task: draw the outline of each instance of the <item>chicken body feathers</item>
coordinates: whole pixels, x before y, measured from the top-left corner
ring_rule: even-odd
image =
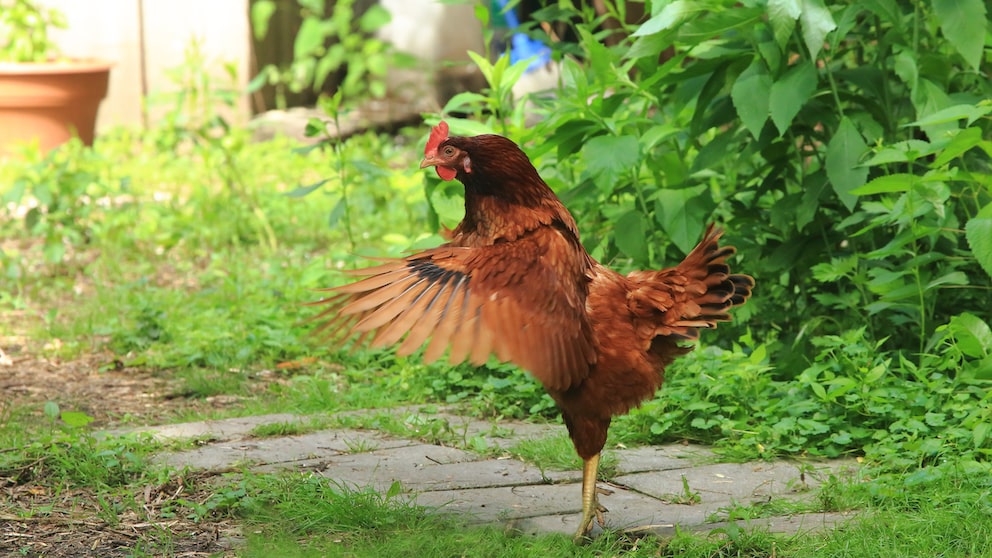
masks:
[[[426,345],[424,357],[430,363],[448,352],[450,363],[469,361],[480,366],[492,355],[532,372],[558,404],[578,454],[586,460],[601,451],[611,419],[652,396],[662,383],[665,366],[692,348],[684,342],[698,339],[698,331],[731,319],[728,310],[747,301],[755,282],[748,276],[731,273],[727,260],[736,250],[717,244],[723,231],[710,224],[701,241],[678,266],[658,271],[636,271],[623,276],[594,261],[581,246],[575,221],[515,143],[496,135],[451,139],[439,125],[431,134],[422,166],[436,166],[443,177],[454,176],[466,186],[466,216],[442,246],[351,273],[365,277],[355,283],[331,289],[329,298],[315,303],[326,307],[314,320],[327,320],[318,328],[338,343],[356,336],[360,342],[371,336],[373,347],[399,344],[398,353],[407,355]]]

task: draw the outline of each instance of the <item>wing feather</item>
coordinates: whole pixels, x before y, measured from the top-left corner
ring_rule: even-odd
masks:
[[[514,362],[532,373],[550,389],[565,390],[585,378],[596,359],[591,327],[584,309],[588,285],[587,269],[592,263],[579,244],[558,230],[547,226],[515,241],[475,247],[444,246],[353,273],[366,277],[354,283],[329,290],[334,294],[318,303],[328,305],[315,319],[328,321],[317,328],[339,343],[358,335],[372,335],[371,345],[379,347],[399,343],[399,354],[409,354],[426,344],[424,359],[429,362],[439,359],[447,348],[449,361],[482,364],[494,353],[501,360]]]
[[[452,288],[452,293],[445,303],[437,327],[433,333],[430,343],[425,352],[425,360],[429,362],[435,361],[441,357],[448,345],[452,343],[452,337],[457,329],[461,319],[461,311],[467,291],[467,277],[461,274]]]
[[[410,326],[409,333],[398,350],[400,355],[408,355],[412,353],[427,340],[436,328],[441,317],[441,312],[445,304],[446,300],[450,299],[451,293],[448,283],[451,275],[448,275],[432,288],[430,297],[422,311],[419,319]]]
[[[467,288],[465,288],[458,311],[459,313],[457,321],[454,321],[449,356],[449,362],[453,364],[462,362],[468,357],[472,344],[472,334],[474,330],[475,321],[475,315],[470,306],[470,294]]]
[[[426,279],[422,279],[418,284],[425,283],[416,295],[411,294],[408,299],[399,302],[403,307],[400,313],[393,317],[391,321],[384,325],[376,336],[375,346],[385,346],[395,344],[420,320],[424,318],[423,314],[430,299],[429,291],[433,290],[435,285],[428,283]]]
[[[425,279],[417,279],[412,281],[404,280],[398,285],[403,289],[394,289],[392,285],[385,287],[385,292],[379,293],[378,291],[363,298],[373,297],[381,301],[362,318],[355,326],[356,331],[370,331],[382,327],[398,316],[412,304],[419,292],[415,287],[427,285]],[[400,291],[389,299],[386,295],[396,290]],[[352,313],[347,306],[342,311],[346,313]]]
[[[357,314],[369,311],[381,306],[387,302],[400,296],[417,281],[417,277],[412,277],[397,273],[393,273],[390,277],[391,281],[379,286],[375,281],[368,288],[360,291],[363,295],[354,299],[340,310],[346,314]]]

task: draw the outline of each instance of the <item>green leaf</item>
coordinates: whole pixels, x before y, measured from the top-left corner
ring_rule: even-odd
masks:
[[[61,414],[61,418],[64,423],[70,427],[75,428],[82,427],[94,421],[94,418],[82,412],[74,411],[67,411],[62,413]]]
[[[652,17],[638,28],[631,36],[639,37],[654,34],[667,29],[670,29],[683,21],[686,17],[692,11],[689,2],[682,0],[676,0],[662,7],[661,12]]]
[[[732,10],[713,10],[707,13],[705,17],[694,18],[688,21],[678,30],[680,43],[694,45],[702,43],[716,37],[724,35],[735,29],[751,31],[759,20],[765,17],[765,10],[759,7],[750,8],[739,6]]]
[[[688,253],[699,241],[703,225],[715,207],[709,188],[705,184],[693,187],[674,189],[663,189],[655,192],[656,208],[655,217],[669,236],[674,244],[684,253]]]
[[[446,114],[457,111],[472,112],[479,110],[485,107],[486,103],[489,98],[479,93],[468,91],[455,94],[446,104],[442,110],[442,114]]]
[[[825,165],[828,177],[834,190],[848,210],[852,210],[858,201],[852,191],[865,184],[868,173],[868,168],[859,166],[861,157],[867,150],[867,146],[851,120],[845,116],[841,121],[837,131],[831,139],[827,147]]]
[[[827,395],[823,385],[817,382],[809,382],[809,386],[817,397],[822,400],[827,400]]]
[[[784,47],[796,25],[796,21],[802,13],[802,9],[800,4],[800,0],[768,0],[768,17],[774,32],[775,39],[780,47]]]
[[[871,11],[882,19],[883,22],[887,22],[891,24],[895,24],[901,21],[902,13],[895,0],[863,0],[860,4],[861,7]]]
[[[969,127],[958,132],[944,148],[940,152],[930,165],[931,168],[938,168],[943,166],[964,153],[982,143],[982,130],[977,127]]]
[[[331,46],[324,55],[317,60],[314,70],[312,86],[315,93],[321,91],[329,75],[340,68],[346,63],[348,55],[347,50],[340,42]],[[356,65],[352,64],[349,68],[350,75],[360,75],[360,71]],[[337,90],[339,91],[343,90],[343,86]]]
[[[258,0],[251,3],[250,14],[250,20],[255,39],[261,40],[267,35],[269,23],[272,15],[276,9],[276,3],[272,0]]]
[[[270,74],[264,67],[247,85],[247,90],[250,94],[256,92],[269,83],[269,78]]]
[[[391,15],[389,11],[381,5],[373,4],[366,11],[359,20],[359,29],[367,34],[375,31],[391,21]]]
[[[625,135],[623,136],[597,136],[587,141],[581,150],[581,157],[586,163],[588,171],[594,176],[604,178],[601,183],[605,191],[612,191],[612,184],[621,173],[632,168],[639,163],[640,158],[638,141],[635,136]]]
[[[491,85],[493,81],[493,66],[486,57],[470,50],[467,53],[483,75],[487,82]]]
[[[441,224],[452,229],[464,216],[464,199],[459,193],[460,187],[452,185],[457,183],[446,182],[434,189],[429,196],[429,200],[432,207],[439,219]]]
[[[972,428],[973,443],[975,447],[981,447],[988,436],[990,429],[992,429],[992,424],[985,422],[979,422]]]
[[[317,18],[309,17],[304,19],[296,36],[294,43],[294,59],[302,59],[312,54],[317,48],[323,44],[325,38],[321,21]]]
[[[60,415],[60,410],[59,406],[56,402],[52,401],[47,401],[43,407],[44,415],[53,420],[57,419]]]
[[[284,195],[288,197],[297,198],[305,196],[316,190],[332,179],[324,179],[312,184],[304,186],[299,186],[293,190],[285,193]]]
[[[615,228],[615,235],[617,247],[625,254],[637,261],[642,262],[648,260],[647,230],[646,221],[643,214],[636,210],[630,210],[617,220]]]
[[[931,154],[934,150],[933,146],[927,142],[920,140],[912,139],[895,143],[885,147],[880,150],[863,164],[868,167],[894,163],[905,163],[915,161],[921,157]]]
[[[909,191],[915,183],[919,181],[919,176],[906,173],[898,173],[890,175],[884,175],[873,180],[862,186],[849,190],[849,193],[858,196]]]
[[[951,318],[946,329],[954,336],[957,347],[966,355],[973,358],[981,358],[992,355],[992,328],[980,318],[970,313],[965,312]]]
[[[940,23],[941,32],[961,55],[972,69],[978,70],[981,60],[987,24],[986,9],[983,0],[933,0],[932,4],[937,17]]]
[[[347,200],[343,195],[338,200],[329,214],[328,213],[327,222],[328,227],[333,229],[338,226],[344,216],[346,215],[348,207]]]
[[[797,230],[801,230],[807,225],[812,222],[816,215],[820,205],[820,198],[827,186],[827,180],[824,173],[822,171],[807,176],[803,184],[803,192],[800,203],[795,214],[795,224]]]
[[[992,111],[992,106],[985,104],[981,106],[973,104],[957,104],[934,112],[925,117],[905,125],[906,126],[918,126],[923,127],[952,122],[956,122],[963,119],[966,120],[966,125],[970,125],[976,120],[984,116]]]
[[[989,203],[974,217],[969,220],[965,227],[966,237],[973,253],[977,261],[990,277],[992,277],[992,203]]]
[[[650,56],[655,57],[671,45],[675,34],[674,32],[667,32],[638,37],[624,55],[624,59],[635,59]]]
[[[928,291],[943,285],[951,285],[964,286],[969,284],[967,276],[964,272],[959,271],[955,271],[943,275],[928,282],[923,291]]]
[[[779,80],[772,84],[770,94],[770,111],[771,117],[779,131],[780,136],[785,134],[794,118],[816,90],[817,82],[817,73],[813,63],[808,62],[801,62],[791,69]]]
[[[837,27],[831,13],[824,5],[822,0],[802,0],[802,12],[800,16],[804,41],[813,59],[816,58],[823,45],[827,34]]]
[[[772,82],[765,70],[764,66],[759,60],[755,60],[741,75],[734,84],[731,90],[731,97],[735,108],[745,128],[757,139],[769,115],[769,101]]]
[[[919,72],[916,60],[912,53],[908,51],[901,51],[894,56],[894,71],[899,78],[911,89],[915,88],[918,82]]]

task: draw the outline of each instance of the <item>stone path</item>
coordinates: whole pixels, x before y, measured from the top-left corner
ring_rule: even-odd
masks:
[[[488,458],[459,448],[425,443],[368,430],[328,429],[301,435],[255,438],[252,429],[265,424],[308,422],[308,417],[282,414],[142,428],[159,438],[197,438],[203,444],[190,450],[160,455],[160,459],[169,465],[219,471],[249,468],[258,471],[311,471],[332,481],[357,486],[372,486],[384,491],[396,480],[421,504],[467,517],[480,523],[498,523],[525,533],[551,532],[574,533],[580,511],[581,471],[548,471],[512,458]],[[699,445],[669,445],[611,450],[617,461],[616,476],[600,486],[613,492],[599,499],[608,508],[607,527],[671,534],[675,528],[709,530],[719,527],[729,505],[815,498],[816,488],[828,475],[853,476],[858,471],[855,461],[718,463],[713,453]],[[442,413],[419,415],[414,409],[390,410],[415,422],[424,418],[446,421],[463,440],[484,440],[489,447],[509,447],[521,439],[561,435],[563,426],[508,422],[490,423]],[[826,528],[849,519],[851,514],[815,513],[762,518],[750,522],[783,533]],[[699,502],[685,503],[683,477]]]

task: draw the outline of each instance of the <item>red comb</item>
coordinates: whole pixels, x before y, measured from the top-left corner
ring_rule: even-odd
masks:
[[[448,138],[449,128],[446,122],[442,120],[439,124],[433,127],[425,147],[425,155],[436,154],[437,147],[445,140]]]

